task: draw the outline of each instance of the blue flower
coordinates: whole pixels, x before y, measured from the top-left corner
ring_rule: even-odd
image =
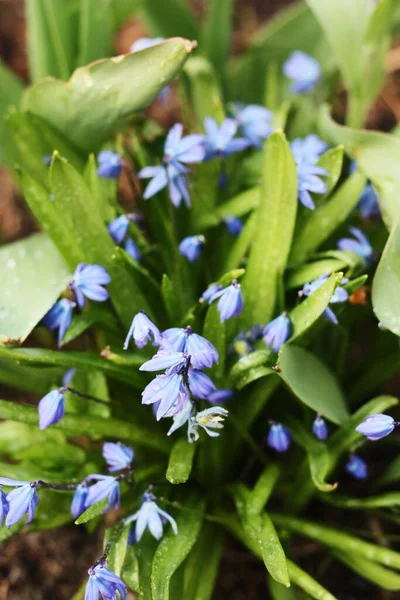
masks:
[[[203,293],[200,299],[201,302],[208,301],[206,302],[211,303],[212,300],[211,300],[214,295],[221,290],[222,290],[222,285],[215,283],[213,283]]]
[[[143,311],[139,311],[134,317],[123,346],[124,351],[128,348],[130,338],[132,338],[139,349],[142,349],[152,338],[154,347],[160,345],[161,341],[161,334],[158,328]]]
[[[108,505],[106,510],[113,508],[118,509],[120,505],[120,480],[121,476],[116,477],[99,474],[93,474],[86,478],[86,482],[96,481],[95,485],[90,486],[88,491],[85,508],[87,508],[99,502],[105,498],[108,498]]]
[[[398,423],[391,416],[383,414],[374,414],[366,417],[362,423],[356,427],[356,431],[367,437],[369,440],[376,441],[390,434],[398,425]]]
[[[216,389],[215,391],[211,392],[209,396],[207,397],[207,401],[211,403],[212,404],[217,404],[221,403],[223,404],[228,401],[231,400],[234,394],[232,390],[228,389]]]
[[[81,482],[83,483],[78,484],[74,494],[70,508],[72,516],[76,519],[86,510],[86,504],[88,492],[88,487],[85,482]]]
[[[159,44],[166,39],[162,37],[156,37],[152,38],[146,37],[141,37],[136,40],[130,47],[130,52],[133,53],[144,50]]]
[[[202,336],[192,332],[192,328],[189,326],[185,328],[171,328],[162,332],[161,350],[169,352],[182,352],[190,355],[190,363],[196,369],[210,368],[213,364],[218,362],[218,352],[212,343]]]
[[[216,387],[214,383],[209,376],[202,372],[201,370],[197,369],[190,368],[188,374],[189,387],[193,395],[197,398],[206,400],[212,392],[216,392]]]
[[[212,302],[219,298],[218,307],[220,315],[220,321],[222,323],[231,318],[240,314],[243,309],[243,300],[240,285],[235,279],[230,286],[216,293],[211,297],[210,302]]]
[[[204,142],[204,147],[206,151],[206,161],[216,157],[223,159],[232,154],[243,150],[249,147],[249,142],[243,138],[235,138],[239,124],[233,118],[225,118],[220,127],[212,117],[207,117],[204,121],[204,126],[207,136]]]
[[[105,565],[105,561],[102,560],[96,565],[88,569],[89,579],[86,586],[85,595],[85,600],[98,600],[101,598],[104,600],[118,600],[117,592],[119,595],[121,600],[126,600],[126,587],[123,581],[109,569]]]
[[[234,236],[238,235],[242,230],[243,228],[243,224],[241,220],[237,217],[233,216],[227,216],[224,220],[226,226],[229,233]]]
[[[237,122],[243,135],[248,141],[250,145],[258,149],[262,147],[262,141],[268,137],[272,133],[273,129],[272,123],[273,117],[273,113],[263,106],[255,105],[248,105],[246,106],[240,103],[233,103],[233,109],[234,115]]]
[[[289,318],[286,313],[282,313],[279,317],[276,318],[266,325],[263,331],[264,340],[267,346],[272,347],[275,352],[279,352],[281,346],[287,341],[290,336],[291,332],[291,323]]]
[[[76,368],[69,368],[64,374],[62,378],[62,382],[64,387],[68,387],[69,384],[72,380],[76,372]]]
[[[108,228],[109,233],[111,237],[112,237],[116,244],[120,244],[123,240],[127,234],[129,225],[130,219],[128,215],[124,214],[119,216],[109,223]]]
[[[267,445],[272,448],[278,452],[285,452],[289,449],[291,442],[291,435],[288,429],[283,425],[279,423],[272,423],[269,430],[267,438]]]
[[[304,285],[302,290],[302,294],[306,296],[310,296],[326,282],[328,278],[328,275],[322,275],[317,279],[312,282],[308,283]],[[335,291],[330,301],[330,304],[342,303],[348,300],[349,295],[347,291],[342,287],[338,286]],[[338,324],[338,320],[334,312],[328,307],[323,311],[323,316],[328,320],[334,324]],[[342,281],[342,283],[346,283],[349,280],[345,277]]]
[[[351,455],[348,462],[345,467],[346,471],[354,477],[358,479],[366,479],[368,476],[368,469],[367,465],[363,459],[356,455]]]
[[[155,501],[155,496],[149,491],[143,495],[141,508],[133,515],[127,518],[124,522],[126,525],[136,521],[135,534],[136,540],[138,543],[147,527],[153,536],[158,540],[163,536],[163,522],[168,521],[171,525],[173,531],[176,535],[178,531],[176,522],[170,515],[158,507]]]
[[[315,58],[300,51],[294,51],[284,63],[283,66],[283,72],[285,76],[292,80],[291,91],[294,93],[303,93],[309,91],[315,87],[321,76],[321,66]]]
[[[183,124],[177,123],[170,130],[165,141],[164,150],[163,165],[146,167],[138,173],[138,178],[151,178],[150,182],[147,186],[143,195],[143,199],[148,199],[163,189],[168,186],[171,200],[174,206],[179,206],[182,200],[190,207],[190,198],[186,178],[188,170],[183,164],[189,164],[201,162],[205,156],[205,151],[203,146],[204,136],[200,134],[194,134],[182,137],[183,129]]]
[[[371,183],[367,183],[362,192],[358,202],[358,207],[364,219],[369,219],[380,215],[380,209],[378,199],[374,188]]]
[[[191,402],[188,402],[181,412],[173,416],[173,423],[167,434],[169,436],[174,432],[181,427],[190,420],[191,416],[195,411],[193,406]]]
[[[61,300],[57,301],[49,311],[43,318],[43,323],[45,327],[51,331],[58,328],[58,345],[60,348],[63,337],[71,324],[73,308],[77,305],[73,302],[63,297]]]
[[[110,472],[114,472],[126,469],[131,469],[132,462],[134,457],[134,452],[132,448],[128,446],[124,445],[120,443],[105,442],[103,445],[103,455],[108,465],[108,469]]]
[[[9,504],[6,495],[2,490],[2,486],[0,484],[0,527],[2,524],[3,520],[6,516],[9,510]]]
[[[8,478],[0,477],[0,485],[3,485],[16,488],[7,494],[6,500],[9,506],[6,518],[6,526],[10,527],[16,523],[27,513],[28,514],[27,525],[31,522],[34,516],[35,511],[39,501],[38,495],[36,489],[37,483],[35,482],[13,480]]]
[[[203,235],[194,235],[185,237],[179,244],[179,250],[180,254],[187,258],[190,262],[194,262],[200,255],[205,242],[205,239]]]
[[[157,420],[167,416],[172,416],[177,414],[182,411],[190,400],[189,394],[182,375],[178,373],[159,375],[147,385],[142,394],[142,403],[147,405],[159,402],[156,415]]]
[[[106,269],[99,265],[93,264],[79,263],[73,275],[69,285],[70,289],[74,292],[78,305],[82,309],[85,305],[85,297],[95,301],[102,302],[106,301],[109,297],[109,293],[103,286],[110,283],[111,279]]]
[[[326,183],[317,176],[327,176],[328,174],[326,170],[319,166],[308,162],[301,162],[297,164],[297,172],[298,196],[301,203],[307,208],[311,210],[315,210],[315,205],[310,193],[311,192],[317,194],[322,194],[326,193],[327,189]]]
[[[293,155],[297,164],[302,162],[311,163],[315,163],[324,152],[328,149],[328,145],[315,134],[311,134],[303,138],[297,138],[292,141],[290,145]]]
[[[43,155],[42,158],[44,164],[48,167],[50,167],[52,162],[52,156],[50,155]]]
[[[188,438],[189,442],[196,442],[199,438],[198,428],[201,427],[211,437],[219,437],[220,433],[213,430],[217,429],[221,429],[224,427],[223,422],[230,412],[222,407],[216,406],[204,410],[196,414],[196,416],[189,419]]]
[[[176,372],[178,372],[187,367],[189,362],[189,356],[182,352],[170,352],[161,350],[149,360],[145,362],[138,370],[152,372],[167,369]]]
[[[129,254],[135,261],[140,262],[142,256],[140,251],[133,239],[129,238],[127,238],[124,244],[124,248],[128,255]]]
[[[353,252],[357,254],[366,261],[367,264],[369,264],[373,257],[373,249],[368,240],[366,236],[359,229],[354,227],[350,227],[349,230],[356,239],[347,238],[343,238],[339,240],[337,245],[340,250]]]
[[[99,165],[97,169],[97,173],[99,177],[112,179],[116,179],[119,177],[124,161],[118,153],[108,150],[104,150],[98,154],[97,158]]]
[[[65,410],[65,403],[63,389],[58,389],[50,392],[41,399],[38,405],[39,417],[39,426],[41,430],[59,422],[63,418]]]
[[[312,430],[315,436],[320,440],[326,440],[328,436],[328,428],[326,423],[324,419],[319,415],[317,415],[314,421],[312,426]]]

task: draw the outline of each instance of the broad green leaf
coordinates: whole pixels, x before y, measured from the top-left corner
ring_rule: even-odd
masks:
[[[400,160],[400,138],[393,135],[374,131],[369,131],[341,126],[334,122],[330,116],[328,105],[323,105],[320,110],[319,121],[319,127],[321,134],[325,139],[330,140],[334,143],[343,143],[346,152],[357,162],[359,167],[372,182],[377,192],[383,217],[389,228],[396,224],[399,213],[399,205],[397,191],[400,185],[400,173],[397,167]]]
[[[192,467],[196,445],[187,441],[186,439],[178,439],[175,443],[171,451],[166,475],[166,479],[173,484],[178,484],[185,483],[189,478]]]
[[[210,375],[215,381],[218,386],[224,373],[226,350],[226,324],[220,322],[220,317],[216,302],[209,306],[204,323],[203,332],[204,337],[212,343],[217,350],[219,358],[218,360],[218,364],[214,365],[210,371]]]
[[[291,581],[306,592],[310,597],[316,600],[339,600],[322,586],[312,577],[295,563],[290,560],[287,560],[288,570]]]
[[[128,540],[130,525],[124,525],[122,521],[112,527],[106,529],[104,539],[104,548],[108,544],[112,544],[107,559],[107,563],[110,570],[118,576],[121,576],[122,569],[123,567],[128,546]]]
[[[184,581],[185,591],[182,598],[191,598],[191,600],[210,600],[214,589],[215,580],[217,576],[220,559],[223,548],[223,532],[213,524],[205,523],[202,528],[199,536],[189,555],[185,564]]]
[[[4,118],[10,107],[18,107],[23,91],[23,83],[11,70],[6,67],[4,63],[0,60],[0,164],[11,167],[18,158],[18,153],[13,141],[10,130],[9,125]]]
[[[280,476],[280,467],[276,464],[271,464],[265,468],[258,479],[253,489],[249,492],[247,496],[246,509],[249,514],[259,514],[264,508],[269,499]]]
[[[22,366],[11,360],[0,359],[0,384],[6,385],[15,389],[31,392],[43,396],[47,393],[52,386],[61,381],[63,373],[63,369],[55,367],[43,368],[38,368]]]
[[[0,343],[21,343],[49,310],[67,285],[70,277],[70,272],[64,260],[50,239],[44,234],[36,234],[24,240],[4,246],[0,249],[0,277],[2,284],[2,295],[0,315]]]
[[[117,201],[117,187],[118,183],[116,180],[112,180],[105,178],[100,178],[97,173],[97,167],[95,155],[91,153],[85,168],[84,175],[85,180],[97,205],[97,208],[103,219],[107,224],[116,217]]]
[[[80,392],[85,393],[104,402],[102,403],[88,400],[87,398],[80,397],[68,391],[65,393],[66,411],[68,413],[84,415],[88,417],[92,415],[107,418],[110,416],[110,406],[107,405],[110,401],[106,377],[103,372],[96,370],[91,370],[77,369],[70,382],[70,386],[74,389]]]
[[[340,225],[346,221],[349,215],[356,205],[366,182],[365,176],[357,171],[340,187],[330,199],[316,208],[306,222],[298,234],[293,243],[290,256],[290,262],[292,265],[302,263],[324,242],[329,238]]]
[[[115,28],[118,29],[124,25],[136,12],[140,6],[141,0],[111,0],[112,7],[114,18]]]
[[[129,441],[134,444],[145,447],[168,453],[170,449],[170,442],[164,436],[135,423],[121,420],[113,418],[107,419],[100,417],[91,416],[87,418],[81,415],[67,414],[59,423],[53,426],[57,430],[64,431],[66,435],[77,436],[84,434],[88,436],[114,438]],[[0,400],[0,418],[35,425],[38,423],[37,408],[4,400]]]
[[[108,503],[108,498],[104,498],[104,499],[98,502],[91,506],[83,513],[76,519],[75,524],[78,525],[83,524],[104,513],[107,507]]]
[[[322,544],[340,551],[350,552],[355,555],[396,569],[400,569],[400,553],[387,548],[381,547],[346,533],[340,531],[336,528],[326,526],[314,521],[306,520],[280,514],[271,514],[272,519],[277,526],[306,537],[313,539]]]
[[[72,69],[72,62],[74,50],[75,34],[71,17],[71,8],[69,2],[55,2],[51,0],[27,0],[26,11],[27,16],[28,48],[29,68],[32,81],[38,81],[48,76],[59,77],[67,80]]]
[[[124,582],[131,590],[135,592],[139,592],[139,564],[137,554],[137,548],[134,544],[126,547],[126,554],[121,577]]]
[[[400,506],[400,492],[392,492],[384,493],[378,496],[372,496],[360,499],[341,495],[334,495],[324,499],[329,503],[344,508],[358,510],[366,510],[376,508],[391,508]]]
[[[204,511],[204,502],[197,496],[193,494],[185,497],[185,511],[182,511],[177,517],[178,533],[175,535],[171,528],[165,533],[155,553],[152,564],[151,581],[153,600],[169,600],[170,596],[169,591],[170,581],[173,574],[189,554],[199,535],[201,527]]]
[[[223,121],[225,114],[222,96],[222,92],[217,79],[217,75],[212,66],[204,57],[196,56],[188,59],[183,68],[182,72],[185,77],[188,99],[191,109],[194,113],[197,125],[203,130],[203,122],[206,117],[213,117],[219,124]]]
[[[289,271],[285,286],[289,289],[300,288],[306,283],[313,281],[323,275],[327,274],[329,275],[347,268],[349,267],[346,261],[333,258],[324,259],[308,263]]]
[[[247,252],[251,245],[256,228],[257,220],[256,215],[254,212],[248,219],[242,230],[233,243],[226,259],[223,270],[228,270],[240,266]]]
[[[248,396],[247,400],[238,407],[237,419],[245,429],[249,429],[279,385],[281,381],[274,371],[274,376],[269,376],[262,379],[255,384]]]
[[[378,588],[392,591],[396,591],[400,590],[400,575],[382,566],[364,558],[361,558],[352,552],[346,552],[336,551],[332,553],[335,557],[361,576],[375,584]]]
[[[108,57],[112,54],[113,48],[113,9],[111,0],[81,0],[80,4],[79,19],[79,50],[77,64],[76,66],[83,66],[93,61]]]
[[[400,336],[400,311],[399,306],[396,300],[400,291],[400,216],[399,220],[392,230],[386,245],[374,277],[372,291],[372,297],[373,309],[378,319],[384,326],[395,334]]]
[[[222,78],[230,52],[233,23],[234,4],[233,0],[209,0],[207,11],[202,33],[202,49],[218,73]]]
[[[104,140],[111,136],[116,130],[120,120],[145,107],[177,73],[194,47],[193,42],[180,38],[174,38],[142,51],[97,61],[75,71],[68,82],[52,79],[41,81],[28,89],[24,99],[24,108],[40,116],[51,124],[76,146],[86,151],[96,151]]]
[[[59,431],[55,431],[51,428],[42,431],[38,429],[37,424],[30,426],[23,423],[8,423],[4,422],[0,424],[0,453],[12,456],[30,447],[41,443],[46,444],[51,443],[57,445],[61,448],[65,448],[65,436]]]
[[[235,381],[235,385],[236,389],[241,390],[246,386],[256,381],[266,377],[274,374],[275,372],[272,368],[267,366],[260,365],[251,368],[242,373]]]
[[[336,379],[329,369],[315,356],[302,348],[292,345],[285,345],[280,352],[279,366],[281,371],[280,375],[296,397],[312,409],[338,425],[348,418],[348,413],[342,391]]]
[[[176,36],[183,36],[191,40],[199,40],[199,31],[194,16],[191,12],[189,6],[181,0],[169,0],[167,4],[164,0],[140,0],[140,14],[147,28],[153,36],[169,37]]]
[[[340,284],[343,277],[343,273],[334,273],[327,279],[325,283],[321,286],[311,295],[293,309],[289,315],[292,326],[292,334],[288,343],[292,343],[311,327],[323,313],[328,306],[336,288]]]
[[[81,448],[65,443],[61,444],[54,441],[43,441],[34,444],[29,447],[14,453],[14,457],[18,460],[25,461],[29,461],[36,464],[39,469],[43,469],[63,472],[67,466],[74,466],[76,469],[85,462],[86,456],[85,452]]]
[[[272,367],[276,361],[275,359],[276,355],[270,348],[259,350],[257,350],[242,357],[235,363],[230,372],[229,376],[229,380],[232,385],[239,388],[243,387],[240,383],[243,377],[246,377],[247,373],[255,368],[268,366]]]
[[[244,529],[248,536],[259,546],[263,561],[270,575],[277,581],[286,587],[290,587],[290,582],[285,555],[278,536],[269,515],[265,512],[258,514],[250,510],[248,500],[250,492],[243,486],[236,485],[234,489],[234,500]]]
[[[263,177],[260,202],[256,210],[257,226],[250,252],[249,262],[243,282],[244,306],[244,324],[267,323],[271,318],[275,309],[280,281],[285,270],[292,241],[297,209],[297,188],[296,167],[289,146],[283,133],[277,131],[268,138],[265,149],[265,168],[263,172]]]
[[[162,279],[161,291],[163,300],[171,323],[175,323],[178,321],[180,316],[178,312],[175,297],[175,292],[173,284],[170,278],[164,272]]]
[[[149,531],[146,531],[141,539],[139,544],[135,544],[139,570],[139,598],[146,600],[153,600],[151,581],[152,561],[157,548],[158,542],[155,538],[152,537]]]

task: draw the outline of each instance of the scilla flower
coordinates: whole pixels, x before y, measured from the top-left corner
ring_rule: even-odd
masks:
[[[311,210],[315,210],[315,205],[310,193],[323,194],[327,192],[327,187],[324,181],[319,177],[328,175],[327,171],[321,167],[312,163],[306,162],[297,163],[297,175],[298,193],[299,201],[307,208]]]
[[[243,224],[241,220],[237,217],[233,216],[228,216],[224,218],[224,220],[225,224],[229,233],[234,236],[238,235],[241,232],[243,228]]]
[[[179,244],[179,250],[180,254],[187,258],[190,262],[194,262],[200,255],[203,247],[205,243],[205,239],[203,235],[186,236]]]
[[[326,423],[324,419],[319,415],[317,415],[313,423],[312,428],[313,433],[318,439],[322,441],[327,439],[328,435],[328,428]]]
[[[211,393],[216,392],[216,387],[214,383],[209,376],[202,371],[198,369],[190,368],[188,374],[189,387],[193,395],[197,398],[207,400]]]
[[[9,509],[9,504],[6,496],[7,495],[3,492],[1,484],[0,487],[0,526],[2,525],[3,519],[7,516]]]
[[[216,157],[223,159],[232,154],[243,150],[249,147],[249,141],[243,138],[235,138],[239,124],[233,118],[226,118],[219,126],[213,117],[207,117],[204,121],[204,128],[207,135],[204,141],[204,145],[206,152],[206,161]]]
[[[69,284],[70,289],[74,292],[78,305],[82,309],[86,304],[85,298],[100,302],[106,301],[109,297],[109,293],[103,286],[111,282],[111,278],[105,268],[99,265],[94,264],[90,265],[85,263],[80,263],[76,269]]]
[[[367,183],[362,192],[358,202],[358,207],[364,219],[369,219],[380,215],[380,209],[378,199],[374,188],[371,183]]]
[[[275,352],[279,352],[281,346],[287,341],[290,336],[291,330],[291,325],[290,320],[286,313],[282,313],[279,317],[276,318],[266,325],[263,331],[264,340],[267,346],[272,347]]]
[[[283,425],[279,423],[271,423],[267,438],[267,445],[272,448],[278,452],[285,452],[289,449],[291,442],[291,435],[288,429]]]
[[[76,520],[86,509],[86,505],[87,497],[89,489],[86,483],[87,482],[83,482],[78,484],[73,497],[70,509],[72,515]]]
[[[98,564],[89,568],[88,571],[89,579],[86,586],[85,595],[85,600],[100,600],[101,597],[104,600],[118,600],[117,592],[121,600],[126,600],[126,587],[123,581],[108,568],[105,560],[101,560]]]
[[[198,428],[201,426],[210,437],[219,437],[220,433],[213,430],[217,429],[221,429],[224,427],[223,422],[229,413],[227,409],[217,406],[203,410],[195,415],[195,417],[190,417],[189,419],[188,438],[189,442],[196,442],[199,438]]]
[[[218,352],[212,343],[202,336],[193,332],[191,326],[184,328],[171,328],[162,332],[162,336],[160,350],[171,352],[182,352],[190,355],[190,363],[196,369],[210,368],[213,364],[218,362]]]
[[[369,440],[376,441],[390,434],[399,424],[391,416],[383,414],[376,414],[366,417],[362,423],[356,427],[356,431],[367,437]]]
[[[220,315],[221,324],[227,320],[240,314],[243,309],[243,300],[240,285],[235,279],[231,285],[224,289],[215,293],[210,300],[210,303],[218,299],[218,308]]]
[[[209,403],[213,404],[217,404],[221,403],[223,404],[228,401],[231,400],[234,395],[233,391],[229,389],[217,389],[210,393],[208,397],[206,398]]]
[[[355,239],[349,238],[343,238],[339,240],[337,245],[340,250],[351,251],[357,254],[366,261],[367,265],[371,262],[373,255],[373,249],[370,244],[368,239],[362,231],[354,227],[350,227],[349,230]]]
[[[41,430],[59,422],[64,415],[65,409],[64,391],[61,387],[61,389],[51,391],[41,399],[38,405],[39,417],[39,426]]]
[[[135,521],[136,521],[135,534],[136,542],[139,542],[143,535],[144,531],[148,528],[153,537],[159,540],[163,534],[163,522],[168,521],[171,525],[173,531],[176,535],[178,531],[176,522],[170,515],[158,507],[155,496],[149,491],[148,491],[143,494],[141,508],[133,515],[124,520],[124,524],[127,525]]]
[[[315,134],[311,134],[303,138],[297,138],[292,141],[290,145],[293,155],[297,164],[303,162],[314,164],[319,158],[328,148],[328,144],[327,144]]]
[[[326,282],[328,278],[328,275],[324,275],[311,282],[304,285],[301,293],[306,296],[310,296]],[[347,291],[342,287],[338,286],[335,291],[330,301],[330,304],[342,303],[348,300],[349,295]],[[334,312],[328,307],[324,310],[323,315],[326,319],[335,324],[338,324],[338,320]],[[342,280],[342,283],[345,283],[349,280],[346,278]]]
[[[127,234],[130,220],[129,215],[124,214],[114,219],[108,226],[108,230],[111,237],[112,237],[116,244],[120,244],[123,240]]]
[[[186,353],[180,352],[172,352],[161,350],[149,360],[145,362],[138,370],[151,372],[160,371],[166,369],[178,372],[182,369],[188,366],[190,357]]]
[[[321,67],[317,60],[301,51],[294,51],[284,63],[283,66],[283,72],[285,76],[292,80],[291,91],[294,93],[304,93],[314,88],[318,82],[321,76]]]
[[[132,258],[138,262],[140,262],[142,256],[140,251],[133,239],[129,238],[127,238],[124,243],[124,246],[125,252],[131,256]]]
[[[211,303],[212,299],[213,296],[222,289],[222,285],[215,283],[213,283],[204,291],[199,301],[201,302],[205,302]]]
[[[124,350],[128,349],[129,341],[132,337],[138,349],[142,349],[151,339],[154,346],[158,346],[161,342],[161,334],[158,328],[143,311],[139,311],[134,317],[123,346]]]
[[[108,466],[109,472],[114,472],[126,469],[131,469],[132,463],[134,456],[134,452],[132,448],[121,443],[104,442],[102,452]]]
[[[10,527],[16,523],[27,513],[28,517],[27,524],[31,522],[34,516],[35,511],[39,501],[38,495],[36,490],[37,482],[21,481],[0,477],[0,485],[2,485],[15,488],[7,494],[6,500],[9,506],[6,518],[6,526]]]
[[[189,394],[183,376],[179,373],[173,373],[171,374],[159,375],[147,385],[142,393],[142,403],[149,405],[159,402],[156,414],[157,421],[166,416],[172,416],[177,414],[182,411],[190,400]]]
[[[99,177],[107,178],[112,179],[117,179],[119,176],[124,162],[120,155],[115,152],[108,150],[104,150],[98,154],[97,158],[99,165],[97,169],[97,173]]]
[[[262,145],[262,141],[268,137],[273,131],[272,123],[273,117],[273,113],[263,106],[255,105],[248,105],[246,106],[240,103],[233,103],[233,113],[243,135],[250,144],[252,146],[259,149]]]
[[[122,476],[115,477],[99,474],[94,474],[87,477],[85,481],[89,482],[96,481],[96,484],[90,486],[88,492],[85,504],[85,509],[97,503],[106,498],[108,498],[108,505],[106,510],[113,508],[118,509],[120,505],[120,480]]]
[[[346,470],[349,474],[358,479],[366,479],[368,476],[368,470],[367,465],[363,459],[356,455],[351,455],[348,462],[345,467]]]
[[[60,347],[63,338],[71,323],[73,310],[76,304],[70,300],[63,298],[61,300],[57,301],[47,314],[44,316],[43,321],[44,326],[51,331],[58,328],[58,346]]]

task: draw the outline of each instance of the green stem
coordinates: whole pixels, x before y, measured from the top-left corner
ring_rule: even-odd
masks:
[[[348,94],[348,102],[346,119],[346,123],[349,127],[356,128],[362,128],[364,123],[365,110],[359,97],[350,91]]]

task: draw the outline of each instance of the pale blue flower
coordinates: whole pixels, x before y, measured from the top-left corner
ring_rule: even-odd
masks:
[[[217,388],[211,378],[199,369],[190,368],[188,374],[189,386],[192,393],[196,398],[206,400],[212,392],[215,392]]]
[[[76,519],[86,510],[86,504],[88,492],[88,487],[86,482],[81,482],[83,483],[78,484],[74,494],[70,508],[72,516]]]
[[[262,141],[268,137],[272,133],[273,129],[272,123],[273,119],[273,113],[263,106],[255,105],[244,105],[240,103],[233,103],[233,109],[234,115],[237,122],[243,135],[250,144],[252,146],[258,149],[262,147]]]
[[[211,392],[207,398],[207,401],[212,404],[223,404],[228,401],[231,400],[234,394],[232,390],[228,389],[216,389],[215,391]]]
[[[0,484],[0,526],[2,525],[3,519],[7,516],[9,509],[9,504],[6,495],[2,490],[2,486]]]
[[[108,226],[108,230],[111,237],[112,237],[116,244],[120,244],[125,237],[128,231],[130,219],[128,215],[123,214],[111,221]]]
[[[153,341],[153,345],[156,346],[160,345],[161,341],[161,334],[158,328],[145,313],[144,311],[139,311],[134,317],[126,338],[124,344],[123,349],[126,350],[129,345],[129,341],[132,337],[138,349],[142,349],[151,339]]]
[[[143,495],[141,508],[133,515],[124,520],[125,526],[136,520],[135,534],[136,542],[140,541],[145,530],[148,529],[154,538],[158,540],[163,536],[163,522],[168,521],[171,525],[173,531],[176,535],[178,532],[176,521],[166,512],[158,507],[155,501],[156,499],[152,493],[148,491]]]
[[[243,138],[235,138],[239,124],[233,118],[225,118],[221,125],[217,124],[216,120],[211,117],[207,117],[204,121],[204,128],[206,132],[206,137],[204,141],[204,147],[206,151],[206,161],[216,157],[223,159],[232,154],[243,150],[249,147],[249,141]]]
[[[94,474],[87,477],[85,481],[89,482],[96,481],[96,484],[90,486],[88,492],[85,504],[85,509],[97,503],[106,498],[108,498],[108,505],[106,510],[113,508],[118,509],[120,505],[120,480],[121,476],[116,477],[99,474]]]
[[[111,179],[117,179],[119,176],[124,162],[122,158],[118,153],[108,150],[104,150],[98,154],[97,158],[99,165],[97,169],[97,173],[99,177]]]
[[[337,245],[340,250],[354,252],[366,261],[367,265],[371,262],[373,257],[373,249],[368,239],[363,232],[359,229],[354,227],[350,227],[349,230],[355,239],[349,238],[343,238],[339,240]]]
[[[327,144],[315,134],[311,134],[303,138],[295,138],[290,144],[291,149],[295,160],[298,165],[302,162],[314,164],[319,158],[328,148],[328,144]]]
[[[203,292],[202,296],[200,299],[201,302],[208,301],[206,302],[211,303],[212,300],[211,300],[214,295],[221,290],[222,290],[222,286],[220,284],[214,283],[213,283]]]
[[[118,600],[119,597],[122,600],[126,600],[126,587],[123,581],[108,568],[105,563],[104,559],[97,564],[89,568],[88,572],[89,578],[86,587],[84,600],[100,600],[101,597],[104,600]]]
[[[146,37],[141,37],[136,40],[130,47],[130,52],[133,53],[144,50],[159,44],[163,42],[166,39],[162,37],[156,37],[152,38]]]
[[[76,304],[70,300],[63,298],[61,300],[57,301],[49,311],[43,318],[43,323],[45,327],[51,331],[58,328],[58,346],[60,347],[63,338],[71,323],[73,310]]]
[[[235,279],[231,285],[226,288],[215,293],[210,300],[211,303],[218,299],[218,308],[220,315],[220,321],[222,323],[231,318],[239,315],[243,309],[243,299],[240,285]]]
[[[229,233],[234,236],[239,235],[243,228],[243,224],[242,222],[238,217],[232,216],[228,216],[223,219]]]
[[[302,294],[306,296],[310,296],[326,282],[328,278],[328,275],[322,275],[317,279],[312,282],[308,283],[304,285],[302,290]],[[347,291],[342,286],[338,286],[330,300],[330,304],[342,303],[348,300],[349,295]],[[328,320],[334,324],[338,324],[338,320],[334,312],[328,307],[323,311],[323,316]],[[342,284],[347,283],[349,279],[346,278],[342,279]]]
[[[140,263],[142,255],[140,251],[133,239],[129,238],[127,238],[124,243],[124,247],[125,251],[128,254],[135,260]]]
[[[383,414],[374,414],[366,417],[362,423],[356,427],[356,431],[367,437],[369,440],[376,441],[388,435],[400,424],[394,420],[391,416]]]
[[[179,250],[180,254],[187,258],[191,263],[198,259],[205,243],[205,236],[201,235],[186,236],[179,244]]]
[[[15,487],[7,495],[6,500],[8,504],[8,510],[5,523],[8,528],[17,523],[27,512],[28,518],[26,522],[28,525],[32,520],[39,501],[38,495],[36,490],[37,482],[21,481],[10,479],[11,478],[0,477],[0,484],[9,487]]]
[[[292,80],[291,91],[294,93],[304,93],[313,89],[318,82],[321,76],[321,67],[317,60],[313,57],[308,55],[301,51],[294,51],[284,63],[283,66],[283,72],[285,76]]]
[[[94,264],[79,263],[76,269],[69,284],[70,289],[73,290],[79,307],[83,308],[86,302],[85,298],[100,302],[106,301],[109,297],[109,293],[103,286],[108,284],[112,281],[106,269],[102,266]]]
[[[153,356],[150,360],[145,362],[138,370],[152,372],[167,369],[177,372],[187,367],[189,361],[189,357],[186,353],[180,352],[171,352],[163,350],[159,350],[159,352]]]
[[[39,426],[41,430],[59,422],[64,415],[65,409],[64,389],[58,389],[50,392],[41,399],[38,405],[39,419]]]
[[[106,460],[109,472],[114,472],[126,469],[131,469],[132,463],[134,456],[134,452],[132,448],[121,443],[105,442],[103,445],[103,456]]]
[[[166,330],[162,333],[160,350],[166,351],[171,353],[182,352],[190,356],[190,363],[196,369],[210,368],[213,364],[218,362],[218,353],[214,345],[205,338],[199,334],[193,333],[192,328],[189,326],[185,328],[171,328]]]
[[[328,435],[328,428],[325,420],[319,415],[317,415],[314,421],[312,426],[312,430],[314,434],[318,439],[322,441],[327,439]]]
[[[299,201],[307,208],[311,210],[315,210],[315,205],[310,193],[321,194],[325,194],[327,190],[326,183],[318,176],[327,176],[328,174],[326,170],[316,164],[305,162],[297,163],[297,175],[298,193]]]
[[[211,437],[219,437],[220,433],[216,431],[224,427],[223,423],[225,418],[229,415],[229,411],[222,407],[216,406],[204,410],[189,418],[188,438],[189,442],[196,442],[199,438],[198,428],[201,427]]]
[[[351,475],[357,479],[366,479],[368,476],[368,469],[367,465],[363,459],[356,455],[351,455],[348,462],[345,467],[346,471]]]
[[[282,313],[281,315],[273,320],[264,327],[263,334],[266,345],[272,347],[275,352],[278,353],[282,345],[289,339],[291,332],[291,323],[289,318],[286,313]]]
[[[188,423],[191,416],[194,411],[194,408],[191,402],[188,402],[184,408],[177,414],[173,418],[173,423],[169,430],[167,434],[169,436],[185,424]]]
[[[177,414],[184,409],[190,399],[189,393],[182,375],[178,373],[159,375],[147,385],[142,393],[142,403],[147,405],[159,402],[156,415],[157,420],[167,416],[172,416]]]
[[[291,442],[291,435],[289,430],[283,425],[279,423],[271,423],[267,438],[267,445],[272,448],[278,452],[285,452],[289,449]]]

